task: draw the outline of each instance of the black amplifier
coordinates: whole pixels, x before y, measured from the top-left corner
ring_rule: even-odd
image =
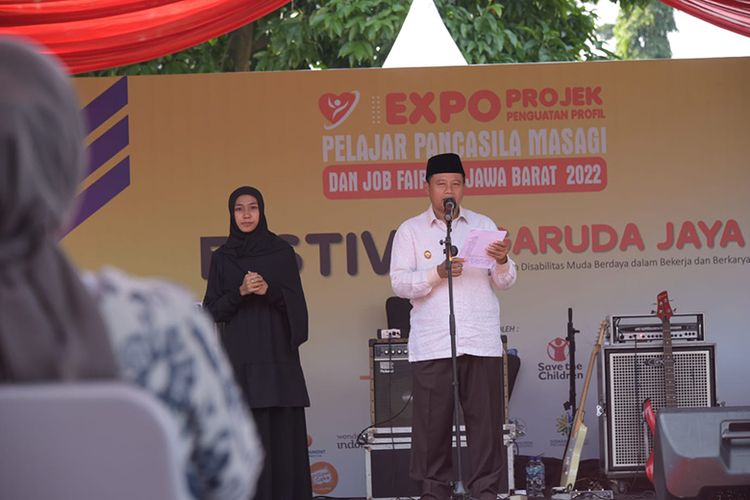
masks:
[[[611,329],[611,343],[654,342],[661,342],[663,338],[663,328],[661,319],[654,315],[613,315]],[[672,314],[669,324],[672,340],[704,341],[704,320],[702,312],[693,314]]]
[[[376,362],[389,362],[399,360],[408,360],[408,339],[394,338],[389,339],[374,339],[370,340],[372,351],[373,360]]]
[[[370,381],[370,396],[371,424],[377,426],[402,428],[411,426],[412,412],[412,388],[411,369],[408,359],[408,339],[393,338],[389,339],[369,339],[371,372]]]

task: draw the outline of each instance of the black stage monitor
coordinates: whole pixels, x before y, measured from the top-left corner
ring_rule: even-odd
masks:
[[[708,498],[713,494],[724,489],[750,486],[750,406],[736,407],[664,408],[658,411],[655,445],[654,482],[657,499],[688,498]]]

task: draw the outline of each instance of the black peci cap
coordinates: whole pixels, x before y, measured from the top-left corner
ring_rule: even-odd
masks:
[[[426,179],[428,182],[432,175],[440,173],[460,173],[465,179],[465,172],[459,156],[454,153],[443,153],[441,154],[435,155],[428,159],[426,170]]]

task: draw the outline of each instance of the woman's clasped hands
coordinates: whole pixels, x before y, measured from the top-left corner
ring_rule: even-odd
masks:
[[[268,285],[264,278],[260,274],[250,271],[248,271],[244,277],[240,289],[240,294],[243,296],[251,294],[265,295],[268,289]]]

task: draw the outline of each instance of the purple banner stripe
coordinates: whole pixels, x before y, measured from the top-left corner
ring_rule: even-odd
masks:
[[[76,202],[79,208],[77,213],[72,222],[63,233],[63,237],[73,230],[111,200],[118,194],[130,185],[130,158],[126,157],[78,196]]]
[[[129,128],[128,130],[129,121],[127,115],[89,145],[88,149],[89,157],[89,164],[86,173],[87,177],[129,144]]]
[[[127,104],[128,96],[127,77],[123,77],[115,83],[85,106],[83,110],[84,116],[87,122],[87,133],[93,131]]]

